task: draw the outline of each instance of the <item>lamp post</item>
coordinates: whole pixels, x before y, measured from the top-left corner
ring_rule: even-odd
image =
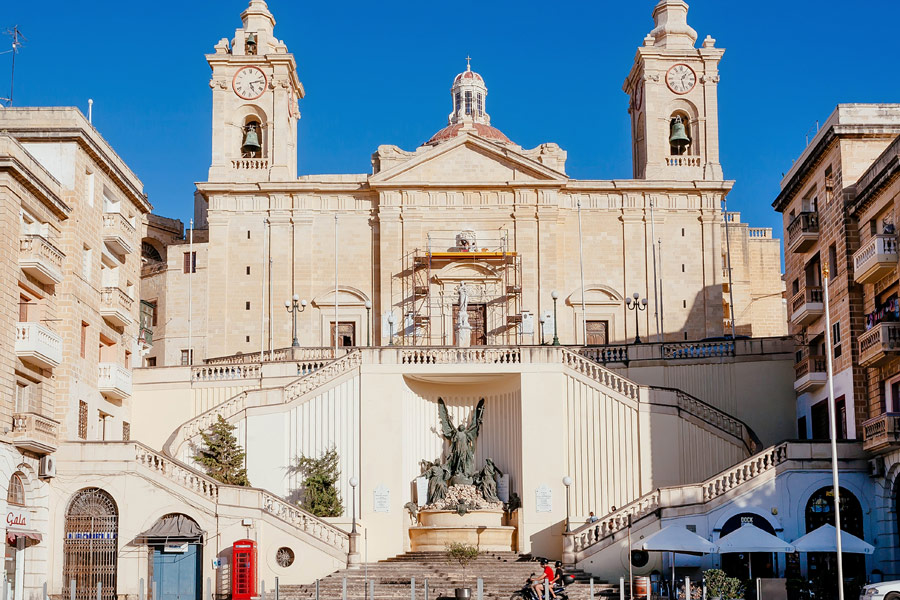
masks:
[[[357,478],[354,476],[349,479],[349,483],[351,487],[352,503],[352,523],[351,534],[357,534],[356,521],[356,499],[355,490],[359,482]]]
[[[389,326],[389,346],[393,346],[394,324],[394,315],[392,311],[387,314],[387,319]]]
[[[540,325],[540,344],[543,346],[545,342],[544,339],[544,325],[546,321],[546,317],[542,315],[539,319]]]
[[[367,340],[366,345],[371,347],[371,339],[370,335],[371,323],[371,314],[372,302],[368,300],[365,301],[365,306],[367,313],[366,321],[367,329]]]
[[[305,299],[301,300],[297,294],[294,294],[291,300],[285,300],[284,304],[286,311],[292,314],[293,330],[293,336],[292,347],[299,347],[299,342],[297,336],[297,314],[305,309],[307,305],[307,301]]]
[[[553,301],[554,309],[554,335],[552,343],[553,346],[559,346],[560,344],[558,336],[557,304],[557,301],[559,296],[557,290],[551,290],[551,297]]]
[[[626,304],[627,308],[635,311],[635,339],[634,343],[638,344],[642,343],[639,334],[639,319],[638,315],[639,311],[646,310],[648,302],[646,298],[640,299],[640,293],[635,292],[632,297],[626,298]]]
[[[563,476],[562,482],[566,489],[566,523],[565,532],[568,533],[571,531],[570,526],[570,487],[573,482],[572,478],[569,476]]]

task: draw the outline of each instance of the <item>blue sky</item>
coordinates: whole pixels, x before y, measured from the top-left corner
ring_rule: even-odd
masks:
[[[413,149],[445,125],[450,106],[449,86],[469,55],[488,85],[491,122],[526,149],[552,140],[568,151],[567,172],[573,178],[607,179],[631,177],[630,134],[627,99],[621,88],[643,36],[653,28],[651,12],[656,0],[531,1],[425,2],[418,0],[324,2],[272,0],[268,3],[277,20],[276,34],[295,55],[307,95],[300,105],[299,173],[370,173],[370,154],[382,143]],[[16,62],[15,105],[75,105],[87,113],[87,98],[94,98],[94,124],[143,181],[157,213],[186,220],[191,216],[194,182],[206,179],[210,153],[210,71],[204,57],[221,37],[232,37],[246,0],[193,0],[178,3],[47,0],[40,2],[6,2],[0,15],[0,30],[17,24],[28,39]],[[759,0],[753,3],[694,0],[688,18],[701,40],[709,33],[727,50],[720,66],[719,98],[721,159],[726,177],[737,181],[728,203],[753,225],[774,227],[780,236],[781,219],[771,208],[781,177],[804,147],[806,135],[841,102],[900,102],[900,78],[894,65],[897,1]],[[0,96],[8,95],[10,54],[0,55]]]

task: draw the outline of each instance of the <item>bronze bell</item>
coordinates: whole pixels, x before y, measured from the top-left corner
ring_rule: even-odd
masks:
[[[255,33],[250,33],[247,37],[245,45],[246,47],[246,55],[257,55],[257,37]]]
[[[686,132],[685,127],[680,116],[676,116],[671,127],[671,132],[669,141],[671,145],[678,147],[683,147],[688,145],[691,141]]]
[[[259,138],[256,127],[253,125],[249,125],[246,130],[246,131],[241,149],[243,153],[250,155],[260,152],[261,146],[259,142]]]

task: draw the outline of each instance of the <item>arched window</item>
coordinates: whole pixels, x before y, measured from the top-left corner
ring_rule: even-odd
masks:
[[[144,241],[142,244],[142,258],[143,258],[149,261],[161,262],[162,258],[159,252],[153,245],[148,242]]]
[[[674,156],[694,154],[690,117],[682,111],[678,111],[670,116],[669,138],[670,154]]]
[[[255,117],[249,117],[243,128],[241,143],[241,156],[244,158],[261,158],[263,155],[263,128],[261,122]]]
[[[836,597],[836,553],[808,553],[808,578],[821,589],[818,598],[827,598]],[[833,487],[827,486],[816,491],[808,500],[805,512],[806,534],[826,524],[835,524]],[[859,538],[864,538],[863,521],[863,513],[858,499],[845,488],[840,488],[840,509],[842,530]],[[864,556],[857,554],[843,554],[844,576],[849,582],[845,590],[845,597],[857,597],[866,577]]]
[[[64,566],[63,581],[68,582],[74,580],[76,587],[76,600],[94,600],[98,582],[102,584],[102,600],[115,600],[117,596],[116,586],[118,545],[118,510],[115,502],[107,492],[98,488],[86,488],[77,492],[72,498],[66,512],[64,542]]]
[[[25,506],[25,488],[19,473],[14,473],[10,478],[7,497],[7,503],[12,505],[21,506]]]

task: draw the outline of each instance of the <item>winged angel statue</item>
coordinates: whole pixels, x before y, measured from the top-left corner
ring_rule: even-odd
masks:
[[[447,465],[449,469],[451,485],[472,485],[476,473],[475,462],[476,442],[483,419],[485,399],[481,399],[472,415],[470,416],[468,424],[460,423],[458,427],[454,427],[446,406],[443,400],[439,398],[438,403],[443,436],[449,443],[449,455]]]

